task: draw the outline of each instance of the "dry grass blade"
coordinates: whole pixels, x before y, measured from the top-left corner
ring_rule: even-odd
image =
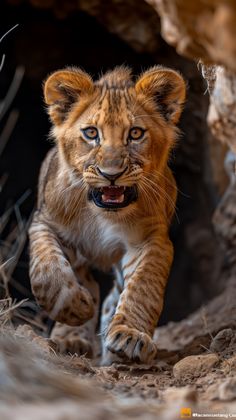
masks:
[[[3,54],[1,59],[0,68],[0,73],[4,65],[5,59],[5,54]]]
[[[22,81],[24,75],[24,71],[25,71],[23,66],[18,66],[16,69],[14,76],[8,91],[4,99],[0,105],[0,118],[1,120],[9,109],[18,91]]]
[[[0,278],[2,279],[3,285],[3,290],[4,288],[6,298],[10,298],[8,283],[9,285],[9,279],[6,273],[5,268],[9,263],[11,259],[7,260],[9,261],[6,261],[0,265]],[[1,253],[0,256],[0,263],[2,259]]]
[[[14,257],[12,263],[9,268],[8,272],[8,276],[11,276],[15,269],[18,262],[27,238],[27,234],[29,226],[30,226],[33,214],[33,211],[27,221],[23,224],[22,228],[19,232],[20,235],[19,236],[18,240],[15,244],[13,248],[14,250]]]
[[[12,208],[9,208],[9,209],[5,211],[5,212],[0,218],[0,234],[2,234],[9,221],[12,211]]]
[[[11,297],[8,297],[4,299],[0,299],[0,327],[1,329],[10,322],[11,322],[15,310],[21,306],[26,302],[27,302],[27,299],[22,300],[19,302],[17,302],[13,301]]]
[[[1,193],[6,183],[9,176],[8,173],[4,173],[0,178],[0,193]]]
[[[5,296],[9,298],[9,288],[8,286],[14,271],[22,253],[27,237],[28,228],[31,222],[33,212],[30,216],[26,221],[22,218],[20,208],[21,204],[27,199],[30,194],[28,189],[20,198],[16,203],[16,204],[6,211],[0,220],[0,233],[2,233],[14,215],[16,220],[16,224],[14,228],[12,228],[5,238],[5,240],[0,243],[1,247],[0,248],[0,272],[1,284],[2,288],[5,292]],[[23,294],[25,294],[25,290],[23,290]]]
[[[19,116],[19,111],[17,110],[12,110],[9,115],[6,123],[0,136],[0,157],[2,153],[12,133],[14,129]]]
[[[4,39],[4,37],[5,39],[7,35],[19,26],[19,24],[17,24],[12,27],[6,32],[4,34],[0,39],[0,44]]]
[[[26,301],[27,303],[27,299],[21,300],[20,302],[14,303],[11,298],[7,298],[7,299],[0,300],[0,317],[2,317],[9,313],[13,311],[17,308],[24,304]]]
[[[20,25],[18,24],[16,24],[5,33],[3,35],[0,39],[0,43],[6,38],[9,33],[10,33]],[[6,58],[5,54],[3,54],[1,59],[0,68],[0,73],[4,65],[5,61],[5,56]]]

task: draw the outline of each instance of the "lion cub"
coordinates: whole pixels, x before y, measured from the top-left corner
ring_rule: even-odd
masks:
[[[173,257],[173,247],[168,234],[168,230],[175,207],[176,195],[176,185],[168,165],[168,156],[175,143],[178,131],[176,127],[185,98],[185,84],[182,77],[175,71],[156,65],[133,80],[130,69],[123,67],[116,68],[95,82],[88,74],[78,68],[68,68],[57,71],[48,77],[44,86],[44,95],[52,125],[51,135],[55,140],[55,146],[48,154],[42,166],[39,181],[38,203],[30,230],[30,273],[32,289],[38,303],[56,322],[52,336],[58,343],[62,352],[66,352],[91,355],[98,314],[99,296],[98,286],[91,273],[91,267],[97,267],[102,270],[113,268],[115,279],[114,286],[103,304],[101,320],[101,331],[103,339],[103,363],[110,363],[112,353],[124,359],[149,362],[156,356],[156,346],[152,339],[163,305],[163,297]]]

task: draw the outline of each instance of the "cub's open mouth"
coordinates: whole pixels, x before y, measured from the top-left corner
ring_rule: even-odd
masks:
[[[92,199],[95,204],[99,207],[110,209],[117,209],[122,208],[128,206],[131,202],[136,201],[138,196],[137,194],[137,190],[136,186],[128,187],[111,185],[104,187],[91,189],[89,195],[89,199]]]

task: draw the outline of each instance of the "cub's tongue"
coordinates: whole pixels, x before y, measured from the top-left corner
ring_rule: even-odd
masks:
[[[103,202],[108,203],[122,203],[124,200],[124,192],[125,188],[121,186],[122,187],[114,186],[110,186],[108,187],[103,187],[102,190],[102,198]]]

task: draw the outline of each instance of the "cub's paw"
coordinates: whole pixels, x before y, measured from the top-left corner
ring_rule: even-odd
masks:
[[[77,327],[73,327],[56,322],[51,333],[50,338],[52,342],[56,345],[56,351],[62,354],[76,354],[80,356],[84,355],[89,358],[93,358],[93,351],[92,346],[93,342],[93,338],[88,336],[86,326]]]
[[[94,313],[94,305],[92,297],[90,293],[86,289],[82,287],[78,287],[77,289],[71,291],[63,302],[62,306],[59,310],[57,315],[55,319],[60,322],[65,323],[71,326],[75,326],[84,324],[87,321],[93,317]],[[57,307],[57,301],[55,305]]]
[[[79,336],[75,334],[74,336],[70,336],[65,338],[55,337],[51,340],[56,344],[56,351],[62,354],[76,354],[79,356],[85,355],[88,359],[93,357],[93,351],[91,343],[86,339]]]
[[[49,314],[50,318],[52,319],[71,326],[76,326],[81,325],[93,317],[94,313],[94,305],[92,297],[90,293],[83,287],[78,286],[71,289],[64,287],[57,295],[53,305],[51,301],[51,308],[45,307],[45,304],[41,304],[44,308]]]
[[[118,326],[111,328],[106,337],[105,341],[105,345],[107,349],[113,353],[116,353],[120,358],[131,360],[136,362],[149,363],[155,358],[157,351],[156,345],[150,337],[145,333],[129,327],[122,325],[118,325]]]

